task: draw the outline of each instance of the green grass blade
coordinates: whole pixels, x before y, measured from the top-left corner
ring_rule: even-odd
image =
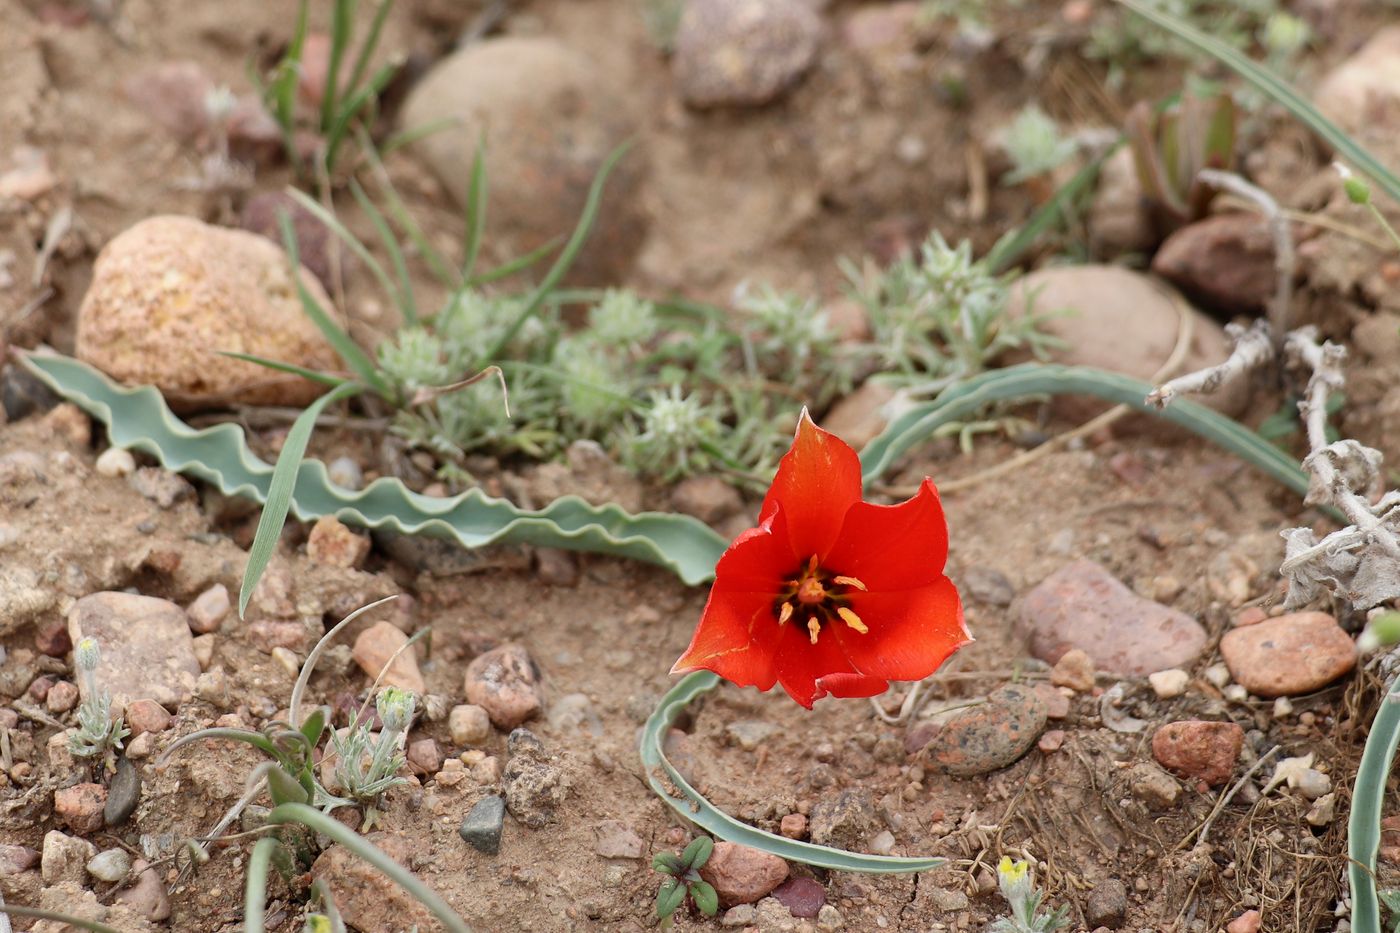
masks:
[[[353,91],[339,108],[331,125],[325,134],[327,155],[326,164],[328,169],[333,166],[339,149],[347,135],[352,124],[365,110],[377,102],[378,95],[394,76],[402,63],[398,61],[393,61],[381,66],[364,86]]]
[[[334,387],[347,382],[346,378],[255,355],[233,351],[218,351],[220,355],[256,364],[274,370],[298,376],[322,384]]]
[[[346,364],[377,393],[386,398],[392,396],[392,390],[368,355],[363,351],[346,330],[336,323],[306,287],[302,277],[298,243],[289,214],[281,212],[279,218],[284,247],[290,259],[294,279],[303,310]],[[320,210],[320,206],[300,192],[289,189],[293,196]]]
[[[414,289],[403,252],[394,233],[382,214],[353,178],[349,184],[353,196],[374,227],[384,249],[389,256],[398,281],[398,287],[392,295],[405,324],[416,327],[419,320]]]
[[[357,87],[362,80],[380,40],[382,29],[392,6],[394,0],[381,0],[372,20],[368,31],[361,45],[346,85],[349,89]]]
[[[406,233],[434,275],[446,289],[453,290],[462,287],[456,271],[434,247],[408,209],[395,187],[367,132],[361,129],[357,133],[361,152],[371,166],[377,187],[395,221]]]
[[[432,134],[446,130],[456,125],[456,121],[448,118],[426,122],[418,126],[405,128],[388,135],[378,147],[380,158],[386,156],[400,148],[410,145]]]
[[[1400,179],[1373,155],[1327,118],[1283,78],[1224,42],[1140,0],[1116,0],[1121,4],[1227,66],[1283,107],[1330,145],[1340,157],[1371,179],[1394,199],[1400,202]]]
[[[1234,454],[1300,494],[1306,494],[1308,479],[1293,458],[1239,423],[1200,404],[1183,399],[1174,401],[1162,412],[1143,403],[1153,386],[1123,375],[1088,368],[1046,364],[1028,363],[987,372],[950,388],[930,402],[914,406],[896,418],[860,452],[866,483],[879,479],[903,453],[932,436],[933,431],[946,424],[967,419],[991,403],[1051,395],[1086,395],[1128,406],[1178,425]]]
[[[305,521],[332,514],[347,523],[402,534],[423,534],[453,539],[470,549],[498,542],[524,543],[620,556],[665,566],[691,586],[708,581],[729,540],[690,516],[653,513],[631,514],[612,504],[594,506],[575,496],[561,497],[540,510],[525,510],[475,489],[448,499],[415,494],[394,478],[380,478],[359,491],[346,490],[329,481],[324,463],[310,459],[299,464],[290,512]],[[61,395],[107,425],[112,445],[150,453],[170,470],[196,476],[227,494],[267,501],[273,467],[251,454],[241,427],[228,422],[195,431],[172,414],[159,392],[149,386],[124,389],[90,366],[65,356],[32,354],[19,357],[19,363]]]
[[[1039,237],[1064,216],[1066,207],[1083,193],[1095,182],[1103,165],[1126,141],[1121,137],[1107,149],[1077,172],[1034,212],[1027,223],[1001,237],[983,259],[992,273],[999,273],[1016,264],[1030,249]]]
[[[246,871],[244,910],[244,933],[265,933],[265,921],[266,893],[271,857],[280,842],[276,838],[266,837],[256,842],[250,855]]]
[[[560,237],[555,237],[530,252],[506,262],[488,271],[472,277],[466,284],[471,288],[492,283],[507,278],[533,266],[559,245]]]
[[[652,789],[679,815],[719,838],[759,849],[788,860],[833,870],[873,873],[902,873],[932,870],[946,863],[943,858],[906,858],[860,854],[790,839],[754,828],[725,814],[694,789],[666,758],[663,749],[664,737],[678,716],[693,699],[719,685],[722,679],[710,672],[702,671],[687,675],[664,696],[645,724],[640,749],[647,780]],[[667,781],[681,793],[676,797],[666,786]]]
[[[340,240],[369,270],[389,300],[396,302],[396,289],[392,280],[382,265],[359,239],[341,223],[336,216],[304,192],[288,187],[285,192],[304,209],[318,220]]]
[[[484,234],[488,192],[486,181],[485,139],[484,134],[479,137],[475,151],[464,211],[464,243],[465,249],[461,275],[462,282],[471,282]]]
[[[333,9],[330,39],[330,50],[325,83],[320,108],[320,127],[323,133],[327,132],[336,113],[339,94],[339,79],[341,63],[352,38],[355,0],[335,0]]]
[[[281,131],[286,152],[295,169],[300,172],[300,159],[295,143],[295,108],[297,91],[309,21],[309,0],[301,0],[298,6],[297,22],[288,48],[278,65],[277,72],[268,88],[266,97]]]
[[[1380,906],[1376,886],[1377,855],[1381,840],[1380,822],[1391,766],[1400,743],[1400,679],[1397,679],[1381,702],[1365,744],[1353,791],[1348,826],[1348,871],[1352,900],[1351,922],[1354,933],[1381,933]]]
[[[0,913],[8,914],[14,916],[48,920],[67,924],[73,927],[97,933],[123,933],[115,928],[99,922],[75,917],[55,911],[0,903]]]
[[[452,933],[470,933],[471,929],[461,917],[435,892],[412,873],[355,832],[315,808],[302,804],[288,804],[277,805],[267,816],[268,823],[283,825],[295,822],[328,837],[380,871],[403,888],[430,911]]]
[[[612,152],[604,162],[592,183],[576,228],[548,273],[531,294],[524,307],[511,324],[488,351],[480,364],[485,365],[498,358],[528,319],[533,316],[549,293],[568,271],[587,238],[596,219],[606,181],[616,165],[629,149],[631,144],[626,142]]]
[[[364,391],[364,387],[356,383],[347,383],[318,398],[299,415],[290,428],[270,479],[269,490],[245,567],[238,603],[240,619],[244,614],[249,601],[275,549],[290,508],[294,484],[317,418],[328,405],[351,397]]]

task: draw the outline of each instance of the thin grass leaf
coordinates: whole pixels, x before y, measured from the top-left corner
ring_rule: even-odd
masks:
[[[1348,872],[1352,901],[1351,922],[1354,933],[1381,933],[1380,907],[1376,885],[1377,857],[1381,839],[1380,819],[1383,809],[1391,766],[1400,743],[1400,680],[1396,680],[1384,697],[1374,718],[1364,748],[1353,791],[1348,826]]]
[[[306,368],[256,355],[232,351],[217,351],[220,355],[252,363],[274,370],[301,377],[315,382],[333,387],[341,385],[349,380],[345,377]]]
[[[393,391],[375,364],[344,328],[334,321],[303,283],[298,244],[289,214],[283,211],[278,218],[284,245],[292,266],[293,279],[304,311],[342,359],[363,381],[382,397],[391,398]],[[298,195],[307,204],[314,205],[319,211],[321,207],[300,192],[288,189],[295,199]]]
[[[272,854],[280,844],[279,840],[266,836],[255,843],[249,858],[246,873],[244,907],[244,933],[265,933],[265,916],[267,884]]]
[[[462,282],[471,282],[483,239],[487,212],[488,189],[486,184],[487,172],[485,160],[485,137],[484,132],[479,136],[475,150],[464,211],[464,255],[461,274]]]
[[[277,72],[268,89],[266,99],[271,102],[274,115],[281,131],[285,151],[295,170],[300,174],[302,167],[295,140],[295,109],[297,92],[309,22],[309,0],[301,0],[298,7],[297,21],[291,42],[278,67]]]
[[[582,213],[573,233],[553,265],[528,299],[524,307],[511,324],[487,352],[483,364],[490,362],[500,356],[528,319],[534,315],[546,297],[569,270],[587,238],[596,219],[606,181],[618,162],[630,148],[631,142],[618,146],[606,159],[594,179],[588,193]]]
[[[289,430],[272,475],[267,500],[264,506],[246,564],[239,596],[239,618],[243,617],[252,595],[274,551],[286,520],[299,467],[304,455],[317,418],[328,405],[352,397],[366,390],[358,383],[347,383],[318,398],[299,415]]]
[[[665,756],[662,746],[665,736],[679,715],[692,700],[719,685],[722,680],[710,671],[699,671],[686,676],[666,693],[645,724],[640,750],[647,781],[654,791],[679,815],[717,837],[764,851],[788,860],[834,870],[870,873],[902,873],[932,870],[946,863],[942,858],[906,858],[860,854],[793,840],[757,829],[728,816],[693,788]],[[666,780],[675,788],[667,789]]]
[[[1254,61],[1228,44],[1140,0],[1117,0],[1120,4],[1178,37],[1231,69],[1275,101],[1334,148],[1341,157],[1359,171],[1369,177],[1395,200],[1400,201],[1400,179],[1367,150],[1326,117],[1284,79],[1265,66]]]
[[[369,270],[389,300],[396,303],[396,289],[392,280],[383,266],[360,240],[340,222],[338,218],[314,199],[299,190],[290,187],[285,189],[287,194],[303,208],[310,213],[338,238]]]
[[[1032,214],[1030,219],[1022,226],[1003,235],[985,255],[984,260],[992,273],[999,273],[1016,264],[1034,245],[1041,235],[1054,226],[1065,215],[1067,207],[1093,184],[1106,161],[1124,144],[1125,138],[1121,136],[1118,140],[1078,171]]]
[[[8,914],[13,916],[49,920],[65,924],[94,933],[123,933],[110,926],[96,921],[79,918],[59,912],[36,908],[0,903],[0,914]]]
[[[534,265],[557,247],[561,241],[561,237],[554,237],[532,251],[508,261],[487,272],[474,277],[466,283],[471,288],[493,283],[517,274]]]
[[[334,0],[330,38],[330,45],[325,84],[320,105],[320,128],[323,133],[329,128],[337,111],[340,83],[339,79],[341,63],[353,37],[353,22],[356,0]]]
[[[1238,456],[1296,492],[1306,494],[1307,477],[1292,458],[1238,422],[1190,400],[1177,400],[1160,412],[1143,402],[1153,386],[1123,375],[1082,367],[1028,363],[982,374],[950,388],[930,402],[911,407],[896,418],[860,451],[865,482],[874,482],[891,467],[897,458],[947,424],[970,418],[991,403],[1058,395],[1087,395],[1125,405],[1176,424]]]
[[[384,157],[399,149],[412,144],[430,135],[450,128],[457,125],[457,121],[449,117],[424,123],[418,126],[406,128],[388,135],[378,147],[380,158]]]
[[[388,254],[398,280],[398,286],[392,294],[405,323],[409,326],[416,326],[419,320],[414,289],[403,252],[394,233],[381,213],[357,182],[352,179],[349,187],[353,196],[372,224],[386,253]]]
[[[285,760],[285,757],[279,748],[263,733],[246,730],[227,728],[208,728],[186,735],[169,746],[160,757],[161,762],[168,761],[175,752],[188,745],[201,740],[230,740],[243,742],[258,749],[274,759]]]
[[[439,895],[408,870],[365,839],[336,820],[305,804],[283,804],[274,808],[267,816],[268,823],[282,825],[297,823],[328,837],[380,871],[402,887],[429,910],[451,933],[470,933],[471,928]]]
[[[368,31],[362,43],[346,84],[348,88],[357,87],[363,78],[374,52],[378,45],[384,24],[394,0],[381,0],[372,20]]]
[[[353,122],[368,106],[377,102],[378,95],[394,76],[403,63],[397,60],[388,63],[377,70],[365,86],[352,92],[350,97],[343,104],[325,135],[326,145],[326,164],[328,169],[333,166],[339,150]]]
[[[302,696],[319,659],[336,635],[357,618],[366,613],[380,606],[397,599],[397,595],[391,595],[361,607],[348,614],[330,630],[321,637],[308,655],[294,684],[288,708],[292,726],[305,731],[315,714],[310,714],[305,723],[298,723]],[[314,745],[318,739],[311,739]]]
[[[360,149],[369,163],[379,191],[396,223],[404,230],[434,275],[444,287],[450,290],[459,289],[462,285],[456,271],[434,247],[402,200],[395,187],[367,132],[360,128],[357,133]]]

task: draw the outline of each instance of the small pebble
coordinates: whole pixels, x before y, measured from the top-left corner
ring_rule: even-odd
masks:
[[[70,711],[77,706],[79,699],[79,689],[69,681],[58,681],[51,686],[45,699],[45,704],[49,712],[55,715],[60,715]]]
[[[1045,732],[1038,741],[1037,746],[1042,753],[1052,753],[1060,749],[1063,745],[1066,738],[1065,731],[1056,729]]]
[[[455,746],[472,746],[484,744],[493,733],[489,716],[484,708],[471,704],[463,704],[454,707],[448,715],[449,732]]]
[[[1284,719],[1292,715],[1294,708],[1290,700],[1286,697],[1279,697],[1274,701],[1272,713],[1274,719]]]
[[[459,828],[459,834],[463,840],[482,853],[495,856],[499,851],[505,810],[505,802],[503,798],[495,795],[485,797],[476,803]]]
[[[1108,879],[1098,884],[1090,891],[1085,911],[1086,919],[1091,926],[1117,927],[1126,916],[1128,907],[1126,887],[1122,881],[1115,879]]]
[[[817,929],[823,933],[840,930],[844,927],[844,921],[842,915],[836,907],[830,904],[825,904],[817,914]]]
[[[126,877],[131,866],[131,858],[125,850],[118,848],[113,848],[101,852],[88,861],[86,869],[90,875],[101,881],[109,883],[115,883]]]
[[[227,588],[222,584],[215,584],[204,591],[188,606],[187,613],[191,630],[198,635],[217,631],[232,606]]]
[[[1227,933],[1259,933],[1261,926],[1261,915],[1259,910],[1253,909],[1246,911],[1228,923],[1226,927]]]
[[[327,475],[333,484],[351,490],[359,490],[364,484],[363,472],[358,463],[351,458],[342,456],[331,461],[327,466]]]
[[[1224,688],[1223,693],[1224,697],[1231,702],[1240,703],[1246,702],[1249,697],[1249,692],[1245,687],[1239,684],[1230,684]]]
[[[95,464],[96,471],[102,476],[112,478],[119,478],[131,475],[136,470],[136,465],[133,455],[125,449],[114,447],[110,447],[97,457]]]
[[[130,702],[125,711],[126,721],[133,737],[148,733],[162,732],[170,728],[174,718],[165,708],[153,700],[144,698]]]
[[[790,813],[783,816],[780,822],[780,833],[787,838],[799,840],[806,836],[808,825],[808,817],[800,813]]]
[[[1050,680],[1053,685],[1066,687],[1079,693],[1091,692],[1095,684],[1095,670],[1093,661],[1087,653],[1081,649],[1075,648],[1064,653],[1054,665],[1050,673]]]
[[[1315,827],[1322,827],[1330,824],[1335,817],[1336,793],[1330,793],[1316,799],[1305,818],[1308,823]]]
[[[301,660],[297,654],[290,649],[282,646],[272,648],[271,656],[284,670],[290,677],[295,678],[299,676],[301,665]]]
[[[1162,670],[1148,675],[1149,684],[1160,699],[1170,699],[1178,697],[1185,693],[1190,683],[1190,675],[1185,671],[1178,668]]]
[[[108,792],[102,820],[109,829],[125,824],[140,802],[142,785],[140,773],[126,757],[117,759],[116,771],[108,787]]]
[[[1300,794],[1310,800],[1316,800],[1330,793],[1332,788],[1332,783],[1329,776],[1313,768],[1306,768],[1297,777],[1296,788]]]
[[[1215,664],[1210,666],[1205,670],[1204,674],[1207,680],[1215,686],[1222,689],[1230,682],[1230,670],[1225,664]]]

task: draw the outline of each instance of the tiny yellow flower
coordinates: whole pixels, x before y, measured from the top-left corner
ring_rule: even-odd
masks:
[[[998,865],[998,873],[1007,883],[1014,884],[1025,877],[1029,868],[1029,863],[1024,860],[1013,862],[1008,856],[1003,856]]]

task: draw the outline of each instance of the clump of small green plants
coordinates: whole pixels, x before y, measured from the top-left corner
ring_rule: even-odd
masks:
[[[989,933],[1049,933],[1069,925],[1068,910],[1065,906],[1052,911],[1040,911],[1044,895],[1035,885],[1028,862],[1021,860],[1013,862],[1009,857],[1003,857],[998,865],[997,878],[1000,892],[1011,908],[1011,916],[996,919],[988,928]]]
[[[914,396],[933,395],[955,383],[984,371],[999,355],[1016,347],[1040,355],[1054,343],[1038,329],[1044,317],[1030,310],[1020,315],[1007,314],[1014,273],[994,274],[986,261],[974,259],[970,244],[964,241],[954,248],[936,232],[927,239],[916,256],[900,259],[884,270],[846,266],[854,295],[867,311],[873,334],[868,349],[880,378]]]
[[[112,713],[112,700],[109,692],[99,687],[95,673],[101,659],[100,647],[93,637],[83,637],[74,648],[74,665],[82,681],[84,697],[77,711],[78,728],[69,734],[69,751],[76,757],[101,759],[107,772],[114,770],[116,754],[123,748],[123,741],[131,732],[124,726],[123,717]]]
[[[299,106],[308,70],[309,0],[300,0],[294,33],[287,47],[262,86],[264,105],[280,127],[287,156],[297,170],[322,180],[333,174],[344,145],[354,139],[356,131],[369,127],[376,118],[379,96],[401,67],[400,61],[391,61],[371,70],[371,63],[393,0],[379,0],[365,34],[357,42],[354,28],[359,0],[334,0],[331,6],[331,18],[324,84],[320,99],[311,106]],[[297,136],[308,132],[317,139],[313,165],[306,165]]]
[[[1236,108],[1229,92],[1219,88],[1187,87],[1178,99],[1159,111],[1143,100],[1134,106],[1127,118],[1125,131],[1154,226],[1163,237],[1182,226],[1205,217],[1218,190],[1200,179],[1202,169],[1230,170],[1234,162],[1236,142]]]
[[[690,842],[679,856],[668,853],[658,854],[653,860],[653,869],[666,876],[659,889],[656,902],[656,913],[663,929],[671,929],[673,914],[688,901],[705,916],[714,916],[718,910],[718,897],[715,889],[701,878],[699,871],[709,859],[714,849],[713,840],[707,836],[700,836]]]

